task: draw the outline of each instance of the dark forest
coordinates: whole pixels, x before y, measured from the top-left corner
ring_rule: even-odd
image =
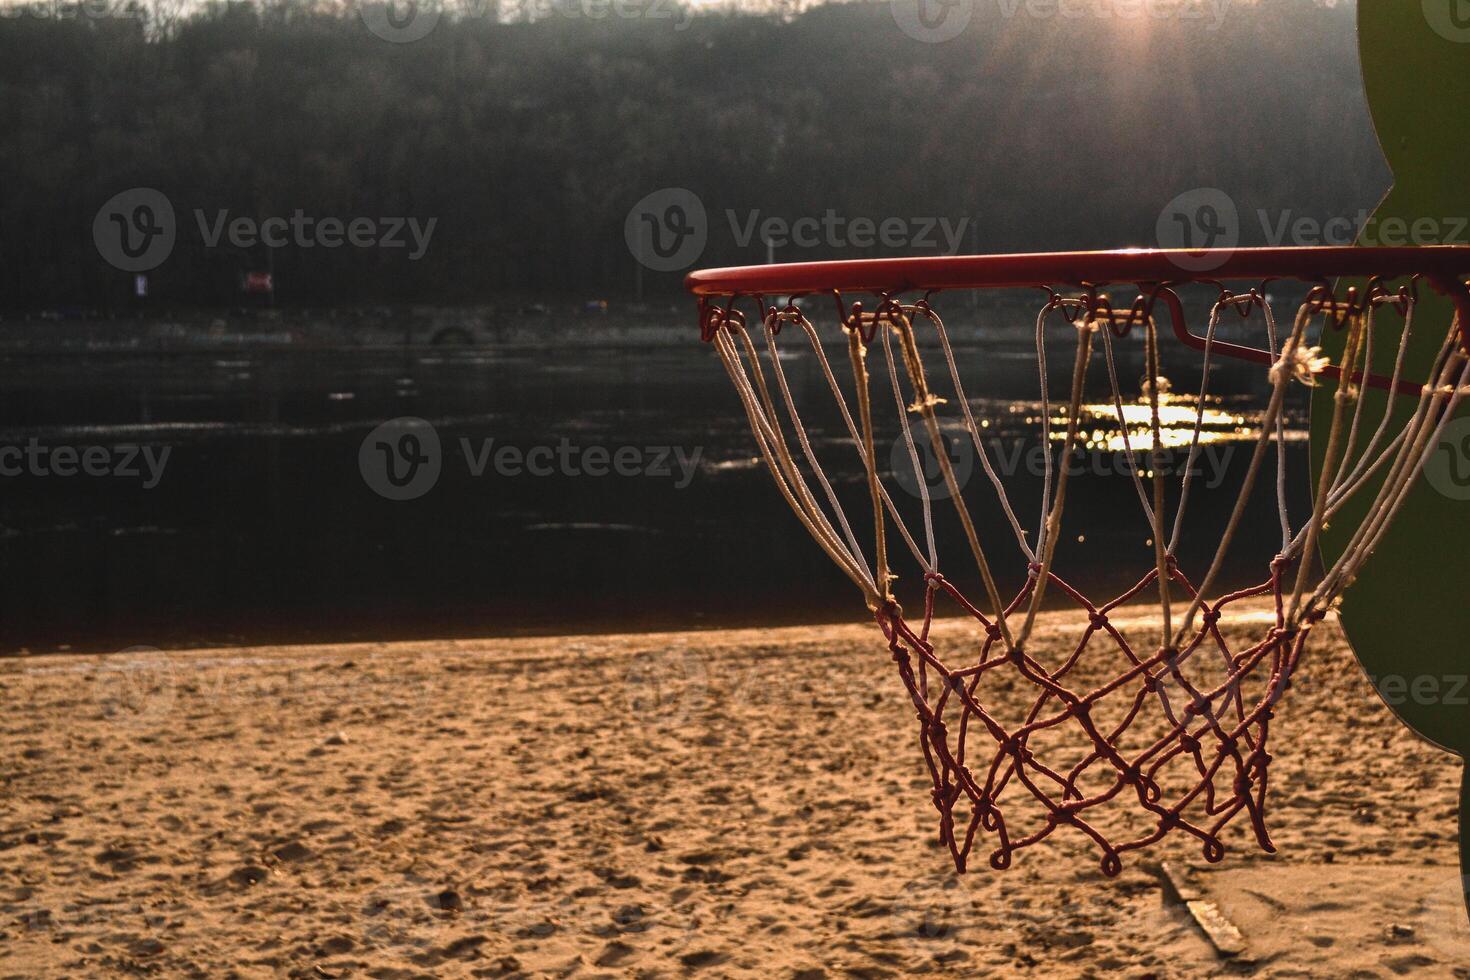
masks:
[[[293,3],[211,5],[169,18],[8,7],[0,23],[0,306],[13,315],[54,309],[126,313],[132,279],[100,258],[91,231],[100,205],[130,187],[156,188],[177,211],[178,244],[152,276],[150,303],[178,309],[232,304],[242,273],[270,266],[279,305],[299,307],[479,303],[514,294],[615,299],[677,292],[679,272],[639,272],[623,233],[630,206],[661,187],[688,188],[705,204],[710,228],[699,265],[764,262],[766,246],[735,233],[757,216],[968,220],[961,250],[997,251],[1155,245],[1159,210],[1175,195],[1202,185],[1223,189],[1240,206],[1242,243],[1258,243],[1264,231],[1256,210],[1327,217],[1372,206],[1389,181],[1361,97],[1350,7],[1264,0],[1245,16],[1157,18],[1144,23],[1028,16],[1007,5],[981,2],[962,36],[925,44],[898,30],[890,4],[831,4],[800,11],[662,11],[662,16],[585,16],[568,7],[535,17],[448,11],[422,40],[392,44],[371,32],[362,11]],[[409,248],[211,247],[199,226],[227,218],[296,215],[434,220],[433,238],[417,259]],[[777,261],[933,250],[827,240],[812,248],[777,250]]]

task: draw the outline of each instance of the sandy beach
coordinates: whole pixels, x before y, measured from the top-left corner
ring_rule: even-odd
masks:
[[[961,878],[939,844],[911,706],[873,625],[691,633],[29,657],[0,661],[6,763],[0,806],[0,977],[342,977],[655,976],[889,977],[918,973],[959,976],[1470,977],[1470,931],[1459,905],[1455,846],[1458,760],[1420,742],[1381,705],[1330,621],[1321,628],[1276,722],[1270,826],[1279,854],[1262,854],[1243,820],[1229,829],[1226,859],[1206,868],[1195,843],[1176,839],[1129,859],[1117,879],[1105,879],[1081,835],[1059,834],[999,873],[979,861]],[[1223,959],[1181,907],[1164,899],[1157,862],[1183,869],[1245,937],[1247,954]],[[1048,613],[1038,642],[1063,643],[1073,618]],[[966,624],[944,621],[938,632],[960,643]]]

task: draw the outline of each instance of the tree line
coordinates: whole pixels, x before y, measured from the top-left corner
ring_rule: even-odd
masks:
[[[269,272],[277,304],[303,306],[481,303],[532,296],[623,299],[677,294],[681,269],[640,266],[630,245],[630,209],[663,188],[691,193],[705,212],[699,265],[961,250],[1039,250],[1157,244],[1163,206],[1193,188],[1218,188],[1236,205],[1242,243],[1266,236],[1283,213],[1326,217],[1370,207],[1389,182],[1362,99],[1350,9],[1286,0],[1230,5],[1215,24],[1190,0],[1130,18],[1103,4],[1067,17],[1034,0],[974,0],[964,32],[938,42],[914,36],[912,12],[885,2],[692,10],[665,0],[547,0],[547,7],[431,8],[432,28],[418,38],[406,10],[282,2],[75,10],[55,2],[5,10],[0,27],[0,310],[15,313],[54,309],[137,310],[135,277],[98,249],[99,208],[134,187],[158,191],[171,205],[176,236],[166,260],[147,272],[150,308],[238,305],[249,275]],[[406,245],[383,244],[392,221]]]

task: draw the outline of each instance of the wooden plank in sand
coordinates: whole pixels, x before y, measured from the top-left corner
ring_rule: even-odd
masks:
[[[1161,862],[1160,873],[1166,901],[1183,905],[1219,956],[1244,962],[1251,960],[1245,938],[1241,932],[1192,880],[1188,871],[1169,862]]]

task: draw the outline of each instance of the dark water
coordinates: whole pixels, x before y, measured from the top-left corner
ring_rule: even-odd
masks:
[[[6,382],[0,396],[0,447],[69,447],[107,473],[65,475],[27,463],[0,481],[0,647],[120,650],[125,647],[755,624],[865,618],[860,596],[810,541],[758,465],[743,414],[711,349],[692,339],[657,349],[566,344],[546,349],[254,350],[3,355]],[[1098,590],[1120,587],[1148,567],[1147,531],[1129,480],[1085,472],[1073,481],[1060,559],[1076,581]],[[962,350],[969,393],[1005,447],[1034,447],[1034,358],[1023,344]],[[374,490],[359,457],[366,437],[382,422],[405,415],[431,422],[443,449],[440,476],[421,497],[392,501]],[[808,355],[784,362],[799,398],[814,406],[807,422],[857,525],[869,511],[856,455],[843,442],[820,375]],[[1217,537],[1250,447],[1226,438],[1219,445],[1229,479],[1218,491],[1199,490],[1184,562],[1203,562]],[[983,475],[974,468],[966,491],[1007,586],[1019,586],[1025,569]],[[1270,500],[1259,493],[1251,511],[1256,533],[1228,572],[1232,581],[1254,580],[1275,544]],[[1227,366],[1214,374],[1225,415],[1259,403],[1265,388],[1256,368]],[[492,465],[475,475],[487,442],[555,461],[548,476]],[[959,527],[946,507],[936,517],[942,564],[969,585]],[[1022,464],[1009,478],[1023,521],[1034,528],[1039,479]],[[167,458],[153,487],[143,455],[131,460],[139,475],[114,474],[135,445]],[[1181,390],[1198,383],[1196,355],[1184,352],[1169,370]],[[624,472],[599,475],[595,446],[622,460]],[[1123,374],[1138,378],[1138,350],[1127,350]],[[671,448],[700,461],[687,478]],[[1053,390],[1061,398],[1068,366],[1063,351]],[[899,495],[917,530],[917,496]],[[1122,458],[1105,448],[1092,455],[1105,466]],[[898,430],[890,421],[879,436],[892,446]],[[1301,443],[1293,443],[1293,465],[1301,476]]]

